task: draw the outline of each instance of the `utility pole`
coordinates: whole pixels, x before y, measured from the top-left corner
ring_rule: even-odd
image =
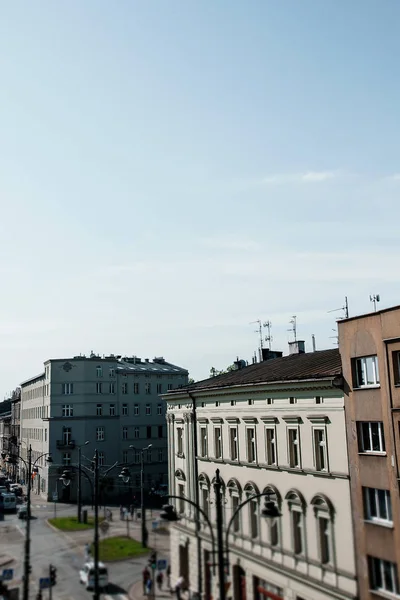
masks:
[[[25,542],[24,565],[23,594],[23,600],[29,600],[29,580],[31,568],[30,563],[30,535],[31,513],[31,490],[32,468],[32,449],[30,444],[28,450],[28,462],[27,485],[27,512],[26,533]]]
[[[79,445],[78,448],[78,480],[77,487],[78,485],[77,494],[77,517],[78,523],[81,523],[81,501],[82,503],[81,496],[81,445]]]
[[[94,497],[95,502],[94,509],[95,509],[94,516],[94,591],[93,600],[100,600],[99,575],[99,513],[98,509],[99,493],[99,472],[98,455],[98,451],[96,448],[94,456]]]
[[[221,491],[222,483],[220,477],[220,472],[217,468],[214,486],[216,511],[217,527],[217,537],[218,559],[218,563],[219,593],[219,600],[225,600],[226,596],[225,589],[225,576],[224,553],[223,526],[222,503],[222,498]]]
[[[144,495],[144,451],[142,448],[140,452],[141,458],[141,531],[142,547],[147,549],[147,539],[146,520],[145,516]]]

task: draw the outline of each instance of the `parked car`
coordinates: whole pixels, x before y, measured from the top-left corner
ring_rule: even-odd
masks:
[[[17,497],[23,495],[23,490],[21,485],[15,483],[10,485],[10,492],[14,493]]]
[[[16,508],[16,498],[15,494],[2,492],[1,494],[0,492],[0,507],[1,505],[3,511],[6,512],[15,512]]]
[[[79,578],[81,583],[85,585],[86,589],[94,589],[94,561],[90,561],[85,563],[79,572]],[[107,590],[108,584],[108,571],[104,563],[100,562],[98,563],[99,569],[99,585],[100,589]]]

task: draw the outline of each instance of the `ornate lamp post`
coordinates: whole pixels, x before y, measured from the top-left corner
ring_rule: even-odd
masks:
[[[153,446],[150,444],[144,448],[139,449],[140,455],[141,474],[140,478],[141,486],[141,533],[142,547],[147,549],[147,540],[148,534],[146,526],[145,510],[144,501],[144,452],[149,450]],[[137,450],[133,445],[128,446],[130,449]]]

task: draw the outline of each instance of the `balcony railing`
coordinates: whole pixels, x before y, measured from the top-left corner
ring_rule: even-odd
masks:
[[[76,444],[74,440],[69,440],[71,441],[65,440],[58,440],[57,439],[56,444],[57,449],[74,449]]]

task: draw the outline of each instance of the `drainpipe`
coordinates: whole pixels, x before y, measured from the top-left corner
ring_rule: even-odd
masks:
[[[197,546],[198,568],[198,584],[197,584],[199,596],[202,599],[202,570],[201,543],[200,532],[201,528],[200,523],[200,512],[198,509],[200,500],[199,496],[198,475],[198,462],[197,458],[198,454],[197,419],[196,407],[196,399],[189,391],[188,394],[192,401],[193,426],[194,428],[193,434],[194,444],[194,467],[195,489],[195,502],[197,506],[196,511],[196,532]]]

